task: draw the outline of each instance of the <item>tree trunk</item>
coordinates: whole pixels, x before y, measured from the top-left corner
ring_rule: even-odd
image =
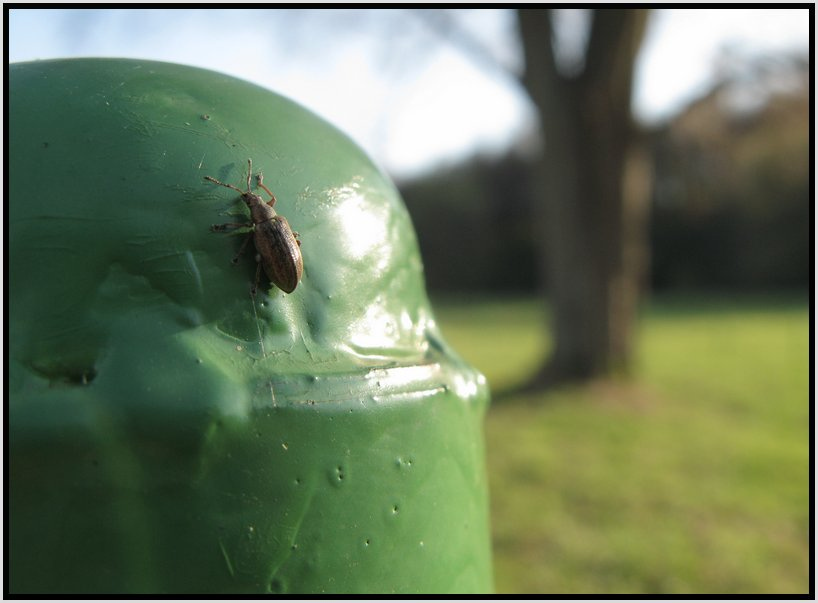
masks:
[[[551,22],[548,10],[519,10],[519,20],[526,60],[525,84],[538,109],[546,148],[538,169],[542,200],[540,207],[542,276],[552,315],[554,339],[553,353],[530,386],[538,388],[569,380],[581,380],[628,371],[631,364],[634,323],[645,257],[647,192],[646,187],[646,160],[636,144],[630,110],[633,67],[646,22],[646,10],[595,10],[582,74],[570,78],[560,74],[555,62],[551,39]]]

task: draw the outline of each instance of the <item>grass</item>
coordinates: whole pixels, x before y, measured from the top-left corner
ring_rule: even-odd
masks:
[[[653,302],[640,321],[635,376],[629,381],[592,383],[536,396],[519,396],[493,404],[487,416],[486,429],[496,584],[498,593],[613,594],[775,594],[810,592],[810,412],[809,314],[807,301],[772,298],[745,300],[671,298]],[[435,304],[437,316],[447,340],[469,361],[484,372],[493,388],[501,390],[520,382],[542,359],[549,346],[537,302],[524,299]]]

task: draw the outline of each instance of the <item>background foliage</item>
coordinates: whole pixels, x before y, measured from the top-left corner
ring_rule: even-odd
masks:
[[[810,174],[809,153],[810,114],[808,61],[800,57],[757,58],[749,70],[745,62],[726,72],[717,86],[668,123],[644,133],[654,158],[650,277],[646,286],[653,290],[735,290],[804,289],[810,284]],[[536,289],[535,238],[531,216],[535,196],[530,176],[531,141],[520,141],[518,148],[501,157],[478,156],[462,164],[446,166],[425,178],[398,183],[418,231],[430,290],[454,292],[467,290],[532,292]],[[764,103],[744,107],[738,99],[751,94],[764,99]],[[779,81],[786,76],[791,85],[783,87]]]

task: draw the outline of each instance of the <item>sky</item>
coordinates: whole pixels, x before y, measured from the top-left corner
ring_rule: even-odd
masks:
[[[516,78],[523,65],[514,12],[506,9],[432,10],[408,9],[130,9],[11,9],[9,16],[9,61],[97,56],[153,59],[203,67],[245,79],[292,98],[344,130],[392,175],[406,178],[477,153],[500,152],[531,133],[535,123],[534,110]],[[718,54],[727,48],[749,51],[810,51],[809,9],[697,9],[673,8],[653,11],[636,66],[633,110],[638,120],[648,125],[661,122],[707,91],[716,71]],[[581,11],[568,11],[561,15],[567,34],[559,39],[566,56],[580,47],[585,19]]]

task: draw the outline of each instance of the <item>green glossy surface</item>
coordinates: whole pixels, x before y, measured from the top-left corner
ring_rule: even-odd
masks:
[[[8,246],[9,272],[9,587],[12,592],[286,593],[291,592],[486,592],[492,589],[482,428],[488,393],[483,377],[462,362],[440,338],[426,297],[416,240],[407,212],[391,182],[344,135],[290,101],[256,86],[214,72],[148,61],[88,59],[14,64],[9,67],[9,147]],[[210,233],[210,224],[245,220],[246,210],[232,191],[204,182],[205,174],[241,186],[249,156],[279,200],[276,208],[300,234],[305,268],[301,285],[289,296],[264,281],[255,300],[248,294],[256,271],[252,251],[230,265],[243,237]]]

